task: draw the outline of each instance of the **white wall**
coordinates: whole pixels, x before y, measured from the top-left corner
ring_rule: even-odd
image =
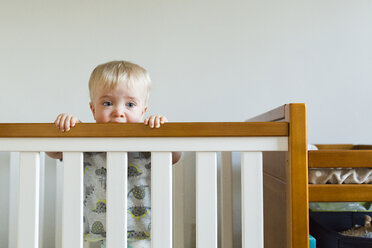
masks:
[[[368,0],[228,0],[197,0],[179,1],[175,0],[103,1],[70,1],[2,0],[0,4],[0,122],[53,122],[59,112],[73,112],[86,122],[93,122],[88,105],[87,82],[91,71],[97,64],[116,59],[130,60],[147,68],[152,76],[153,86],[149,109],[149,113],[162,113],[172,121],[240,121],[288,102],[307,102],[308,108],[309,142],[314,143],[372,143],[370,104],[372,88],[372,1]],[[0,218],[1,224],[6,222]]]
[[[288,102],[304,102],[308,103],[309,129],[310,142],[337,142],[372,143],[372,134],[369,130],[372,117],[369,110],[372,70],[372,2],[368,0],[284,0],[280,1],[268,0],[225,0],[173,1],[169,0],[113,1],[44,1],[28,0],[0,1],[0,28],[1,32],[0,55],[0,122],[52,122],[59,112],[73,112],[85,121],[92,121],[88,103],[87,82],[91,71],[95,65],[114,59],[126,59],[138,63],[148,69],[152,76],[153,86],[149,112],[166,114],[171,121],[239,121]]]

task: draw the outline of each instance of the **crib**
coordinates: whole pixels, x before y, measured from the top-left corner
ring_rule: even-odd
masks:
[[[41,210],[39,205],[40,171],[40,164],[43,160],[39,152],[62,151],[64,159],[62,167],[61,238],[56,241],[56,247],[83,247],[83,152],[92,151],[107,151],[107,195],[106,200],[107,210],[106,231],[107,248],[127,247],[126,227],[127,219],[125,194],[127,182],[127,152],[140,151],[151,151],[151,240],[153,248],[184,247],[178,241],[182,233],[174,222],[173,210],[172,187],[172,170],[171,151],[196,151],[196,247],[201,248],[233,247],[232,232],[231,173],[231,152],[236,151],[241,152],[241,161],[242,247],[308,247],[308,204],[307,159],[306,108],[304,104],[287,104],[244,122],[216,123],[167,123],[159,129],[151,129],[139,123],[123,124],[112,123],[106,124],[81,123],[67,133],[60,133],[53,124],[27,124],[23,123],[9,124],[0,124],[0,151],[14,152],[11,167],[19,167],[13,177],[19,177],[18,196],[18,206],[10,206],[10,209],[19,209],[16,213],[17,225],[10,221],[9,234],[9,247],[39,247],[39,215]],[[216,152],[223,152],[223,162],[221,172],[221,195],[217,197],[217,181]],[[218,217],[221,221],[221,241],[218,245]],[[221,215],[217,216],[218,199],[221,203]]]
[[[333,144],[323,144],[321,145],[316,145],[319,150],[309,151],[308,154],[309,162],[308,164],[309,168],[365,168],[372,167],[372,145]],[[372,202],[372,184],[309,184],[309,201],[312,202],[362,202],[360,201]]]

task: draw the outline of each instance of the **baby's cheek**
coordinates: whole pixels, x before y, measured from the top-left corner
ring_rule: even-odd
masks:
[[[128,117],[128,118],[127,122],[132,123],[136,123],[143,122],[143,120],[142,116],[132,116]]]
[[[110,122],[110,118],[108,116],[104,115],[100,114],[102,115],[98,115],[96,119],[96,122],[101,123],[105,123]]]
[[[130,120],[129,118],[127,122],[130,123],[139,123],[143,121],[139,118],[130,118]]]

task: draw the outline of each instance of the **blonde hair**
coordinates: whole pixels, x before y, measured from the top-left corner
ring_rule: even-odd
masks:
[[[148,100],[151,87],[151,80],[146,70],[140,66],[136,64],[126,61],[113,61],[96,66],[91,75],[89,81],[89,89],[91,102],[94,98],[94,93],[99,85],[105,89],[113,89],[120,84],[124,84],[130,88],[141,86],[146,90],[145,99],[145,105]]]

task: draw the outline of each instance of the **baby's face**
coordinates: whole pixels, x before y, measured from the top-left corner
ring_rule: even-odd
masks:
[[[94,117],[97,123],[119,122],[122,123],[133,123],[142,122],[145,113],[148,107],[145,104],[145,91],[141,87],[137,87],[129,88],[123,84],[119,84],[117,87],[111,90],[106,90],[102,87],[95,90],[94,98],[90,104],[91,109]]]

